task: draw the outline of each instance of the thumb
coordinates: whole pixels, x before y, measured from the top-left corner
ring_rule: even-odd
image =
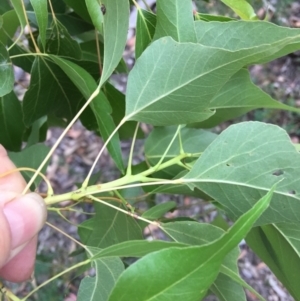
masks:
[[[46,219],[46,207],[43,199],[37,193],[31,193],[17,197],[13,200],[5,204],[5,206],[0,209],[0,227],[1,231],[0,240],[0,267],[4,265],[10,257],[11,251],[23,245],[34,237],[42,227]],[[19,252],[13,252],[14,257]],[[21,251],[21,249],[17,251]]]

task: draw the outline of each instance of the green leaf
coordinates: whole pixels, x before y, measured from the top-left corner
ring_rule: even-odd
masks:
[[[47,30],[47,37],[45,51],[50,54],[54,54],[59,56],[68,58],[81,59],[81,49],[77,41],[74,40],[70,35],[67,30],[59,21],[55,19],[52,23],[50,29]]]
[[[191,171],[183,178],[191,188],[196,187],[209,195],[223,206],[226,212],[235,219],[254,205],[258,199],[276,183],[281,180],[275,190],[272,205],[259,220],[256,225],[260,225],[280,222],[295,223],[300,223],[299,215],[294,213],[300,210],[299,193],[299,181],[300,155],[295,148],[286,132],[277,126],[256,122],[246,122],[231,126],[219,135],[207,148],[193,166]]]
[[[298,277],[298,272],[300,268],[300,252],[299,235],[300,233],[299,224],[278,223],[277,225],[272,224],[254,228],[251,230],[246,239],[247,243],[254,251],[268,266],[288,290],[291,295],[297,300],[300,298],[300,291]]]
[[[243,19],[246,20],[256,20],[258,19],[253,8],[250,4],[250,3],[245,0],[237,0],[239,1],[233,0],[221,0],[224,4],[231,8],[235,13]]]
[[[199,19],[208,22],[214,21],[223,22],[236,21],[236,19],[231,18],[224,16],[218,15],[214,15],[199,13],[196,14],[196,19],[199,20]]]
[[[143,217],[150,220],[156,220],[162,217],[168,212],[176,207],[176,202],[172,201],[167,201],[169,202],[162,203],[154,206],[143,213],[142,216]]]
[[[185,153],[196,154],[194,158],[197,158],[208,146],[218,135],[208,131],[189,128],[185,127],[180,129],[180,134],[175,140],[167,153],[165,158],[169,160],[181,154],[180,144],[180,140],[182,146]],[[151,165],[155,165],[160,159],[162,157],[173,138],[177,130],[177,126],[172,126],[168,127],[158,127],[153,130],[147,138],[145,145],[145,153],[148,161]]]
[[[141,257],[153,252],[173,247],[187,247],[188,245],[181,243],[174,242],[158,241],[150,241],[140,240],[138,241],[128,241],[116,244],[115,244],[100,251],[95,255],[93,259],[104,257],[118,256],[119,257]]]
[[[39,119],[35,121],[32,125],[31,129],[30,134],[27,140],[27,144],[26,147],[27,147],[31,146],[40,142],[44,142],[44,141],[46,138],[47,131],[48,129],[47,122],[47,118],[48,117],[44,116]]]
[[[86,21],[90,23],[92,23],[86,5],[85,1],[81,0],[82,1],[74,0],[63,0],[67,5],[71,7],[74,11]]]
[[[76,86],[87,100],[97,88],[97,84],[90,74],[82,68],[75,64],[69,61],[59,58],[55,56],[51,56],[51,59],[63,70]],[[115,125],[111,116],[111,109],[110,105],[103,92],[100,92],[94,99],[91,103],[90,106],[96,118],[98,125],[99,130],[104,140],[106,141],[115,128]],[[119,138],[116,133],[112,138],[108,145],[108,149],[118,168],[123,172],[124,168]]]
[[[18,45],[14,45],[9,51],[10,56],[15,56],[12,60],[13,65],[20,67],[20,68],[29,73],[31,72],[32,67],[34,60],[34,56],[32,55],[24,55],[29,53],[28,52],[28,51],[22,48]]]
[[[164,230],[173,240],[191,245],[205,245],[221,237],[224,232],[223,230],[210,224],[206,224],[195,222],[170,222],[163,226]],[[241,285],[232,280],[229,276],[221,272],[210,288],[211,291],[221,300],[239,301],[246,300],[246,297]],[[222,263],[222,268],[226,271],[228,271],[235,276],[235,280],[240,278],[237,265],[237,261],[239,254],[239,248],[236,247],[226,255]],[[244,282],[241,278],[239,282]]]
[[[96,216],[94,218],[94,222],[93,229],[88,240],[87,245],[94,246],[100,248],[105,248],[114,244],[130,240],[137,240],[143,238],[142,231],[140,227],[134,218],[123,213],[115,209],[99,203],[95,203]],[[113,204],[123,209],[122,204]]]
[[[126,120],[133,120],[145,122],[155,125],[162,125],[183,124],[203,121],[213,115],[214,111],[210,104],[211,101],[222,87],[228,82],[233,75],[245,66],[253,64],[267,57],[271,57],[269,53],[278,53],[286,44],[295,45],[300,40],[300,36],[295,36],[270,44],[240,49],[231,51],[219,48],[214,48],[192,43],[178,43],[168,37],[154,42],[145,50],[130,73],[128,80],[126,104]],[[232,107],[241,106],[240,102],[232,103]]]
[[[194,127],[211,128],[223,122],[240,116],[254,109],[261,108],[269,108],[290,111],[300,113],[299,109],[283,104],[275,100],[251,82],[249,71],[245,69],[242,69],[235,74],[234,74],[215,96],[211,101],[211,107],[216,109],[216,113],[206,120],[199,123],[191,124],[188,126]]]
[[[22,120],[23,118],[21,103],[16,96],[14,92],[10,92],[4,96],[0,97],[0,129],[1,127],[0,136],[0,142],[7,150],[14,151],[20,151],[22,143],[22,140],[24,132],[24,124]]]
[[[101,7],[98,0],[85,0],[86,5],[90,16],[92,20],[93,24],[97,30],[101,33],[102,33],[103,29],[103,14],[101,10]]]
[[[35,13],[38,25],[39,32],[39,36],[44,49],[46,48],[46,33],[48,22],[48,15],[47,0],[30,0],[30,1]]]
[[[125,114],[125,95],[114,87],[114,86],[108,83],[107,82],[104,88],[104,92],[112,108],[112,117],[114,121],[115,124],[119,124],[123,118]],[[134,134],[137,124],[137,122],[132,121],[128,121],[123,124],[118,131],[121,139],[125,139],[132,138]],[[143,138],[144,136],[143,132],[139,129],[137,134],[137,138]]]
[[[9,0],[3,0],[2,2],[1,0],[0,9],[0,15],[2,15],[8,11],[12,9],[11,8]]]
[[[210,244],[203,246],[195,246],[183,248],[178,248],[174,247],[149,254],[138,261],[123,272],[116,284],[110,296],[109,301],[126,301],[124,300],[141,301],[149,300],[156,301],[161,300],[166,301],[173,300],[177,298],[188,301],[197,301],[204,297],[207,291],[217,276],[222,262],[227,253],[235,247],[250,229],[255,221],[268,206],[272,196],[272,191],[271,191],[258,202],[245,214],[220,238]]]
[[[43,144],[37,144],[30,147],[26,148],[20,152],[9,152],[8,154],[10,158],[16,166],[17,167],[26,167],[34,169],[37,169],[40,165],[48,153],[50,149],[46,146]],[[33,175],[33,172],[25,171],[21,172],[26,181],[29,182],[29,181]],[[39,177],[35,179],[34,184],[35,187],[38,187],[43,178]],[[47,164],[46,164],[41,171],[44,175],[45,174],[47,166]]]
[[[276,45],[278,42],[282,45],[270,53],[256,61],[256,63],[265,63],[293,52],[299,50],[300,46],[300,29],[295,29],[286,27],[282,27],[269,22],[261,21],[247,21],[227,22],[223,23],[217,22],[208,22],[198,21],[194,23],[197,37],[197,42],[202,45],[225,49],[227,50],[234,51],[256,47],[263,45],[272,49],[272,45]]]
[[[20,24],[23,30],[27,24],[26,19],[24,14],[23,5],[23,0],[10,0],[18,17]]]
[[[31,126],[33,122],[42,117],[49,114],[55,114],[56,117],[65,118],[69,121],[73,118],[78,110],[83,104],[83,98],[80,92],[72,82],[58,66],[50,61],[46,61],[43,57],[36,57],[31,70],[31,79],[29,88],[25,94],[23,101],[23,105],[24,121],[27,126]]]
[[[85,277],[81,282],[78,293],[77,300],[80,301],[107,301],[112,290],[117,280],[121,274],[124,270],[124,266],[122,262],[119,258],[113,257],[108,258],[100,258],[93,260],[92,264],[95,270],[96,274],[94,277]],[[96,254],[100,250],[96,248],[88,247],[88,252],[92,255]]]
[[[129,22],[129,0],[102,0],[102,4],[103,4],[106,10],[104,17],[103,31],[104,49],[104,60],[102,74],[100,84],[101,86],[108,79],[121,60],[126,43],[127,38],[127,34]]]
[[[136,60],[137,59],[152,41],[155,32],[156,22],[156,16],[152,13],[148,11],[138,8],[137,20],[136,29],[135,55]]]
[[[193,8],[191,0],[175,0],[171,1],[165,0],[157,0],[157,23],[154,38],[156,40],[163,37],[168,36],[172,37],[175,41],[182,42],[196,42],[196,38],[194,25]]]
[[[3,25],[1,29],[0,30],[0,43],[4,44],[2,45],[7,45],[8,38],[12,39],[20,24],[19,25],[19,20],[15,10],[11,10],[2,15],[3,21]]]
[[[14,83],[14,78],[13,67],[8,53],[5,46],[0,42],[0,97],[1,97],[7,94],[12,91]]]

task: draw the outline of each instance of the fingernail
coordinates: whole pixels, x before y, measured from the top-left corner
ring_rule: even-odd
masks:
[[[11,248],[13,249],[23,244],[29,240],[35,235],[37,234],[42,227],[46,219],[46,207],[44,201],[38,194],[34,193],[30,193],[23,196],[18,197],[14,200],[8,203],[4,208],[4,213],[10,226],[11,234]]]

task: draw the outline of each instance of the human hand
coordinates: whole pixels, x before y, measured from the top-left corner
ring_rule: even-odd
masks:
[[[31,275],[34,267],[37,239],[37,233],[42,227],[46,219],[46,207],[42,198],[37,193],[30,193],[25,195],[21,195],[27,184],[19,172],[15,172],[6,176],[0,178],[0,277],[13,282],[20,282],[28,279]],[[8,171],[16,168],[8,157],[5,149],[0,144],[0,175]]]

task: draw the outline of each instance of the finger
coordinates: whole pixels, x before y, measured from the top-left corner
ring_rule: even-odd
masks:
[[[4,208],[0,209],[0,223],[2,235],[0,237],[0,268],[7,261],[10,255],[10,251],[15,249],[32,239],[42,227],[46,219],[46,207],[43,199],[37,194],[31,193],[23,196],[20,196],[5,205]]]
[[[23,250],[7,263],[4,267],[0,269],[0,277],[2,277],[9,281],[14,282],[21,282],[29,279],[32,274],[34,268],[36,248],[37,236],[36,236],[30,240],[23,249]]]

